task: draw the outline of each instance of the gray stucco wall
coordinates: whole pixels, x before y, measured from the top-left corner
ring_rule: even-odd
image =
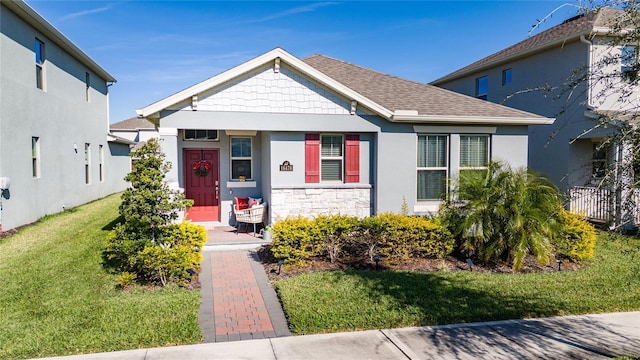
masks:
[[[123,189],[127,186],[123,179],[127,160],[111,159],[111,151],[107,142],[108,124],[108,90],[106,82],[59,48],[44,35],[36,31],[3,6],[0,12],[0,176],[11,178],[10,199],[4,199],[1,221],[3,230],[33,222],[44,215],[59,212],[66,208],[73,207]],[[36,88],[34,44],[36,38],[45,43],[44,90]],[[31,143],[32,137],[38,137],[40,145],[40,176],[35,179],[32,174],[32,158]],[[85,162],[84,149],[85,143],[90,144],[90,184],[85,183]],[[98,170],[100,162],[99,149],[100,144],[103,148],[105,178],[100,182]],[[85,75],[88,71],[91,78],[88,102],[85,93]]]
[[[589,63],[589,45],[577,41],[573,41],[547,51],[499,65],[489,70],[469,75],[463,78],[440,85],[445,88],[471,96],[475,96],[475,79],[484,76],[488,77],[488,100],[494,102],[556,119],[555,124],[531,126],[529,130],[529,138],[528,161],[529,167],[542,173],[563,190],[575,185],[584,185],[585,162],[590,161],[590,151],[586,152],[572,149],[571,141],[579,137],[587,139],[600,137],[606,134],[601,131],[586,132],[595,125],[594,121],[585,117],[588,89],[584,83],[571,92],[564,91],[567,80],[573,72]],[[506,69],[512,69],[512,84],[502,85],[502,71]]]

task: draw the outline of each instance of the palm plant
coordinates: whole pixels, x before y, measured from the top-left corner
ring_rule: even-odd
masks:
[[[465,172],[461,175],[456,194],[459,205],[448,208],[458,213],[456,217],[461,220],[454,226],[462,240],[461,245],[463,250],[476,255],[485,263],[493,259],[502,258],[511,263],[514,270],[521,270],[526,254],[533,253],[541,264],[547,264],[552,250],[551,240],[558,232],[558,214],[561,204],[557,188],[547,179],[526,170],[513,170],[498,162],[491,162],[486,171]]]

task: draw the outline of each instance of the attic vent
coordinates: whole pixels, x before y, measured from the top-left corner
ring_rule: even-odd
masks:
[[[278,57],[276,58],[275,59],[274,68],[274,72],[277,73],[279,73],[280,67],[280,58]]]

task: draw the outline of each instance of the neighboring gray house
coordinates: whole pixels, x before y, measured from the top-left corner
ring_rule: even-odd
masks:
[[[124,189],[126,184],[123,178],[130,169],[129,148],[130,141],[108,134],[108,87],[115,82],[114,78],[25,3],[21,1],[0,1],[0,183],[2,190],[0,218],[0,232],[33,222],[45,215],[61,211]]]
[[[146,142],[148,140],[153,137],[158,137],[158,131],[155,125],[146,119],[138,117],[134,117],[115,123],[114,123],[109,126],[111,133],[120,137],[130,140],[137,144]]]
[[[612,47],[607,37],[614,20],[625,12],[604,7],[598,11],[574,17],[558,25],[480,60],[432,82],[431,84],[461,93],[545,116],[556,117],[555,124],[529,127],[529,165],[549,178],[564,191],[568,191],[571,196],[570,208],[576,212],[583,212],[590,220],[609,222],[614,214],[620,215],[621,210],[620,199],[615,197],[605,182],[606,170],[622,159],[625,153],[625,144],[602,145],[613,128],[594,128],[599,114],[622,114],[638,107],[638,89],[634,89],[621,79],[626,67],[634,63],[637,56],[636,43],[626,46]],[[562,92],[569,78],[584,69],[591,74],[590,80],[583,82],[572,92]],[[622,101],[620,95],[628,89],[636,93]],[[603,67],[601,63],[605,58],[613,60],[617,57],[618,61]],[[605,81],[597,80],[600,72],[606,75],[616,75]]]
[[[139,110],[138,114],[157,125],[167,159],[175,165],[167,178],[184,189],[188,198],[195,199],[195,205],[188,216],[196,220],[230,222],[233,197],[261,197],[268,203],[271,222],[289,216],[340,213],[362,217],[386,211],[399,211],[405,199],[412,213],[426,213],[437,209],[448,190],[448,180],[456,177],[461,170],[483,168],[489,159],[502,159],[517,167],[527,166],[527,134],[529,125],[553,123],[552,119],[490,103],[435,87],[384,74],[321,55],[299,59],[279,47],[251,60]],[[194,173],[200,161],[207,161],[212,169],[203,177]]]

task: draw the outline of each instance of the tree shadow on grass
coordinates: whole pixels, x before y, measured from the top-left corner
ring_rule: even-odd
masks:
[[[367,284],[365,288],[370,298],[391,297],[399,308],[413,307],[418,309],[421,314],[418,325],[433,325],[542,317],[558,315],[566,307],[562,300],[542,292],[532,295],[528,294],[518,295],[505,295],[491,289],[482,290],[472,285],[473,278],[468,276],[449,276],[445,274],[434,272],[429,273],[413,272],[389,271],[380,272],[372,271],[348,271],[335,273],[339,277],[343,276],[356,277]],[[518,275],[505,275],[505,280],[510,276]]]
[[[120,215],[114,219],[110,222],[104,226],[103,226],[101,230],[110,231],[114,229],[118,224],[123,223],[124,223],[124,217],[121,215]]]

